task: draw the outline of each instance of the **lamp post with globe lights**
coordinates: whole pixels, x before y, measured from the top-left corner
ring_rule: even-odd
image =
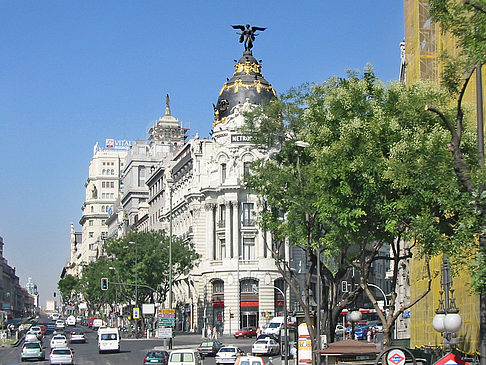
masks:
[[[448,257],[449,256],[445,255],[443,257],[441,282],[442,290],[440,293],[441,298],[433,320],[433,326],[436,331],[443,333],[443,338],[442,343],[446,351],[450,352],[454,346],[459,345],[459,340],[456,336],[456,332],[461,328],[462,322],[462,317],[458,314],[459,310],[456,306],[455,299],[453,295],[454,291],[452,288],[453,281],[450,272]]]
[[[354,339],[355,335],[355,322],[357,322],[361,320],[362,318],[362,314],[361,312],[357,310],[353,310],[347,314],[347,320],[350,321],[352,326],[351,339]]]

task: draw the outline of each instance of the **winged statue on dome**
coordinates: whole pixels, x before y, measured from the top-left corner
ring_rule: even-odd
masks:
[[[240,35],[239,41],[240,43],[244,43],[245,51],[251,51],[255,38],[258,34],[255,33],[258,31],[264,31],[266,28],[254,26],[250,27],[250,25],[246,23],[246,26],[242,25],[232,25],[233,28],[241,30],[241,32],[236,33]]]

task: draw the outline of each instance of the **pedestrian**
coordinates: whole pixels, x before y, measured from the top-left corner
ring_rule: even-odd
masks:
[[[211,328],[208,326],[206,329],[206,337],[209,339],[211,339]]]
[[[368,329],[367,334],[367,342],[370,343],[371,343],[372,333],[371,329]]]
[[[217,340],[218,337],[217,328],[215,325],[213,328],[213,340]]]

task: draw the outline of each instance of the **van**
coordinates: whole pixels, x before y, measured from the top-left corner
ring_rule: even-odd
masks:
[[[282,327],[284,323],[284,317],[273,317],[267,324],[263,329],[262,333],[264,334],[268,334],[272,335],[276,338],[278,338],[280,334],[280,330]]]
[[[76,318],[72,315],[68,317],[67,316],[66,323],[69,326],[75,326],[76,324]]]
[[[110,351],[119,352],[120,350],[120,337],[118,329],[114,328],[107,327],[105,328],[100,328],[98,331],[98,345],[99,353]]]
[[[171,351],[169,359],[168,365],[201,365],[201,360],[200,355],[197,350],[189,349],[182,349],[178,350]]]
[[[103,327],[104,323],[102,319],[101,319],[95,318],[97,319],[94,319],[92,323],[92,327],[93,329],[97,329]]]

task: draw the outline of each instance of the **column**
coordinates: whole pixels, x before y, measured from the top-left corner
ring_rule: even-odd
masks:
[[[206,203],[205,205],[206,215],[206,259],[209,260],[213,260],[214,250],[214,244],[213,240],[214,236],[213,227],[214,229],[213,214],[213,208],[214,204],[210,203]]]
[[[240,227],[239,210],[239,203],[240,202],[236,201],[232,203],[233,211],[233,237],[232,241],[233,247],[233,257],[239,258],[238,257],[239,254],[240,256],[239,247]]]
[[[226,257],[224,258],[230,258],[231,256],[231,247],[230,247],[232,243],[231,236],[231,208],[232,204],[230,201],[226,201],[225,204],[225,235],[226,253]]]

